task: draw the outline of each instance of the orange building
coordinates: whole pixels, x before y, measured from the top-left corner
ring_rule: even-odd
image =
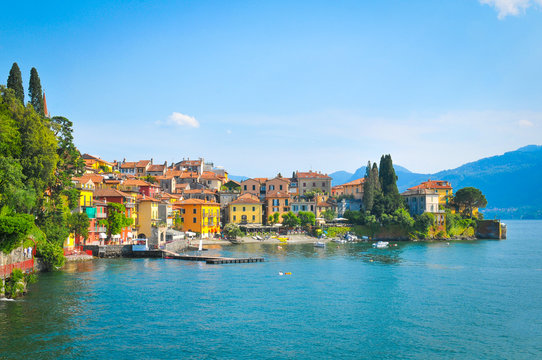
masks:
[[[178,209],[183,223],[183,231],[188,231],[198,233],[204,238],[214,236],[212,235],[220,233],[220,204],[199,199],[189,199],[178,201],[174,204],[175,209]]]
[[[342,185],[344,193],[344,195],[352,195],[355,199],[359,200],[363,198],[363,184],[365,180],[365,178],[360,178],[344,184]]]
[[[267,220],[269,216],[275,213],[279,213],[280,216],[285,213],[288,213],[290,210],[290,193],[286,190],[281,191],[279,190],[274,190],[267,193],[265,199],[266,209],[266,213],[265,215]]]

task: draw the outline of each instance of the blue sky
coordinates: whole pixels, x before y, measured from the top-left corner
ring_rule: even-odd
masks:
[[[13,61],[19,63],[26,87],[31,66],[38,69],[51,114],[69,117],[75,124],[76,143],[81,150],[111,160],[152,158],[159,161],[201,156],[237,175],[266,176],[311,168],[327,172],[353,170],[390,152],[395,162],[417,172],[433,172],[542,141],[542,0],[366,1],[286,1],[29,1],[5,4],[0,15],[0,66],[6,79]]]

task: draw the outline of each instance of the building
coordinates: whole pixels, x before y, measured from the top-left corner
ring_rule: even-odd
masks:
[[[449,202],[453,194],[453,189],[451,185],[448,181],[438,180],[430,180],[423,182],[419,185],[410,188],[407,190],[416,190],[421,189],[434,190],[438,193],[439,197],[439,203],[441,206],[441,208],[445,207]]]
[[[363,197],[363,192],[364,190],[363,185],[365,181],[365,178],[361,178],[349,182],[342,185],[343,189],[343,194],[348,196],[349,195],[353,196],[354,199],[361,200]]]
[[[338,196],[344,195],[344,187],[341,185],[335,185],[337,186],[333,186],[331,190],[331,195],[335,197],[340,197]]]
[[[215,173],[210,171],[205,171],[200,175],[199,180],[199,182],[204,185],[209,189],[218,191],[219,190],[220,190],[223,183],[223,178],[219,176]]]
[[[275,177],[275,178],[267,180],[265,183],[266,191],[266,193],[268,193],[275,190],[282,191],[288,191],[290,182],[288,179],[280,177]]]
[[[200,175],[203,171],[204,165],[204,160],[201,158],[197,160],[184,159],[180,162],[175,164],[175,168],[181,170],[198,173],[196,174]]]
[[[84,161],[87,168],[95,170],[97,172],[112,172],[113,170],[113,164],[110,162],[103,160],[98,157],[87,154],[83,154],[82,157]]]
[[[240,183],[241,187],[241,192],[242,194],[246,193],[250,193],[257,196],[261,199],[265,198],[266,190],[266,184],[267,178],[255,178],[251,179],[246,179]]]
[[[229,203],[228,208],[228,222],[236,224],[263,224],[263,206],[259,199],[259,197],[250,193],[245,193],[235,200]]]
[[[404,197],[409,208],[409,211],[412,216],[419,215],[425,213],[425,212],[436,213],[444,212],[444,210],[440,210],[439,201],[440,196],[437,190],[433,189],[415,188],[406,191],[401,194]]]
[[[279,190],[274,190],[267,193],[265,199],[266,210],[265,215],[267,221],[269,216],[275,213],[279,213],[279,220],[283,213],[284,214],[290,212],[290,193],[286,190],[281,191]]]
[[[303,195],[307,192],[312,191],[321,191],[326,194],[331,194],[331,186],[332,178],[325,174],[318,172],[313,172],[312,170],[308,172],[296,172],[296,177],[295,177],[298,188],[299,195]]]
[[[133,219],[137,215],[133,213],[136,212],[135,205],[136,205],[134,197],[117,189],[104,188],[94,190],[94,199],[107,203],[116,203],[124,205],[126,209],[125,216]],[[115,237],[108,240],[111,241],[122,244],[130,242],[133,237],[135,237],[135,228],[127,227],[122,229],[120,234],[110,234]],[[107,210],[109,216],[109,207]]]
[[[152,236],[152,228],[158,226],[160,221],[159,214],[159,200],[149,197],[139,197],[137,205],[137,221],[136,226],[138,229],[138,233],[140,237],[150,239]]]
[[[167,168],[167,161],[163,163],[165,164],[155,164],[157,165],[152,164],[147,168],[146,173],[149,176],[157,177],[158,176],[164,176],[166,172]]]
[[[143,177],[147,175],[147,171],[148,169],[152,164],[152,159],[150,160],[141,160],[137,162],[135,166],[136,168],[136,173],[135,175],[139,177]]]
[[[183,231],[188,231],[200,234],[203,238],[212,237],[215,235],[220,233],[220,205],[215,202],[210,202],[199,199],[189,199],[185,200],[181,200],[174,205],[180,210],[181,220],[183,224]]]

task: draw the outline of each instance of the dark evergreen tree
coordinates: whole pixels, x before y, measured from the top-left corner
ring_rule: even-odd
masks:
[[[381,193],[382,190],[381,187],[379,176],[379,172],[378,167],[376,163],[373,163],[373,166],[371,170],[371,174],[373,181],[375,196]]]
[[[7,81],[7,88],[14,90],[16,98],[20,100],[23,105],[24,103],[24,91],[21,72],[16,62],[12,66]]]
[[[398,188],[396,183],[398,178],[393,167],[391,156],[390,154],[381,156],[379,171],[379,177],[383,195],[386,196],[394,196],[399,194]]]
[[[29,91],[30,102],[36,112],[43,116],[44,114],[44,108],[43,93],[39,76],[37,70],[32,67],[30,75],[29,87],[28,91]]]
[[[366,173],[364,178],[363,191],[363,205],[366,211],[371,211],[373,206],[374,200],[374,185],[373,181],[372,172],[371,162],[369,160],[366,169]]]

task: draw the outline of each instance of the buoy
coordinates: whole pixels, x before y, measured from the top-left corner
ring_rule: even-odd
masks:
[[[279,244],[278,249],[282,249],[281,250],[283,249]]]
[[[281,276],[285,274],[283,272],[279,272],[279,276]]]
[[[286,272],[285,275],[292,275],[292,273],[290,272]]]

